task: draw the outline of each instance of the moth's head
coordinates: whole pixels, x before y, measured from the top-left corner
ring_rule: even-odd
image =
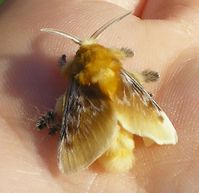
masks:
[[[131,14],[131,12],[128,12],[120,16],[109,21],[101,27],[94,33],[88,38],[87,38],[84,40],[82,40],[79,38],[69,34],[55,29],[49,28],[43,28],[40,30],[46,32],[51,33],[62,36],[73,41],[75,43],[81,46],[82,45],[87,45],[96,44],[97,42],[97,40],[104,31],[110,26],[114,23],[119,21],[126,17],[127,16]]]

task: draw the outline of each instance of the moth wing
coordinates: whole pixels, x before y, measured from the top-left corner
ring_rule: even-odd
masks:
[[[118,95],[116,99],[115,106],[116,111],[118,120],[122,125],[125,129],[134,134],[147,138],[151,139],[159,144],[176,144],[178,140],[176,132],[174,127],[169,119],[165,113],[161,109],[157,104],[137,80],[130,76],[124,69],[121,73],[122,83],[122,89],[118,90]]]
[[[78,82],[73,81],[69,90],[68,94],[65,98],[65,108],[63,113],[63,117],[61,131],[61,138],[58,155],[59,165],[61,171],[67,173],[79,170],[86,168],[107,150],[112,143],[116,136],[117,132],[117,121],[114,112],[113,108],[111,107],[110,100],[101,94],[98,89],[88,87],[84,88],[76,83]]]

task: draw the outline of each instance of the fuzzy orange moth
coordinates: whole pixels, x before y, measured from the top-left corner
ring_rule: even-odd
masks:
[[[158,73],[147,70],[141,73],[135,72],[130,73],[123,69],[121,61],[123,58],[133,56],[132,50],[126,48],[116,49],[107,48],[97,43],[97,39],[106,28],[130,14],[129,12],[112,20],[107,23],[95,32],[90,38],[83,41],[73,36],[63,32],[48,28],[40,29],[43,31],[60,35],[70,39],[80,46],[74,58],[70,63],[66,63],[64,54],[62,57],[62,70],[69,80],[70,84],[65,94],[58,99],[54,112],[49,112],[38,120],[36,127],[42,129],[48,126],[51,134],[60,129],[60,141],[58,149],[58,155],[59,167],[62,172],[67,173],[81,170],[87,168],[94,162],[98,160],[102,167],[109,171],[128,171],[134,165],[134,153],[133,155],[134,144],[133,135],[137,135],[143,137],[145,144],[148,141],[160,144],[176,144],[178,140],[176,132],[171,122],[149,93],[144,89],[141,83],[146,82],[154,81],[158,79]],[[61,116],[61,121],[58,117]]]

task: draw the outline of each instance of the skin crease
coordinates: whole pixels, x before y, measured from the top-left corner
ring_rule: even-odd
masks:
[[[68,175],[61,174],[57,168],[56,155],[58,136],[48,137],[46,131],[40,132],[34,130],[35,119],[42,113],[54,107],[55,99],[63,93],[66,87],[66,81],[60,74],[56,64],[58,56],[65,53],[70,59],[78,47],[71,42],[62,38],[41,33],[39,29],[43,27],[53,27],[70,33],[82,38],[87,37],[107,21],[125,11],[120,7],[106,2],[92,1],[53,1],[39,0],[22,2],[23,1],[9,1],[0,8],[0,42],[0,100],[0,158],[0,193],[26,192],[33,193],[43,192],[54,193],[65,192],[72,193],[117,193],[121,192],[132,193],[163,193],[174,192],[186,193],[198,192],[199,164],[198,160],[199,154],[199,124],[198,120],[199,108],[199,50],[198,43],[199,31],[198,27],[199,17],[199,8],[197,0],[171,0],[167,1],[159,0],[137,3],[140,11],[134,12],[141,18],[130,16],[108,29],[99,39],[99,43],[109,47],[128,47],[135,51],[135,57],[124,61],[125,69],[143,70],[149,68],[160,72],[161,78],[159,82],[145,87],[154,93],[156,99],[171,119],[177,130],[180,142],[175,146],[160,146],[154,145],[148,148],[144,146],[140,139],[136,138],[136,164],[132,172],[113,174],[101,172],[96,166],[92,169]]]

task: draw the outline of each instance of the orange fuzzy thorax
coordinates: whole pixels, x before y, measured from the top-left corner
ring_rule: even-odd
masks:
[[[80,48],[77,52],[74,62],[78,65],[80,69],[76,77],[79,80],[80,84],[85,85],[97,84],[103,93],[107,95],[111,98],[113,97],[119,85],[120,81],[120,77],[121,63],[111,50],[111,49],[106,48],[98,44],[92,44],[90,45],[84,45],[80,46]]]

